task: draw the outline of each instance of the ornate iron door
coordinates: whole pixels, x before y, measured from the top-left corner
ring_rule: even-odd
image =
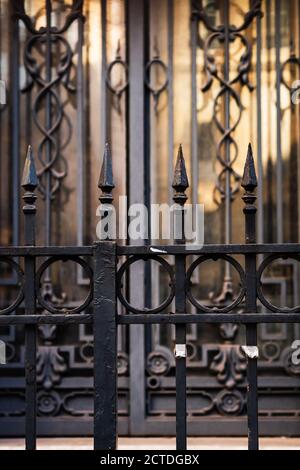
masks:
[[[116,189],[114,193],[116,207],[122,203],[118,196],[127,196],[127,203],[169,203],[172,199],[172,180],[175,149],[182,142],[191,186],[189,195],[192,202],[205,204],[205,243],[241,243],[243,222],[239,190],[247,143],[253,141],[257,167],[258,185],[257,243],[290,243],[299,241],[299,167],[300,143],[298,98],[300,61],[299,3],[280,0],[232,1],[144,0],[0,0],[0,78],[6,85],[6,104],[0,104],[1,226],[0,245],[19,245],[22,228],[19,200],[20,174],[26,145],[31,142],[36,155],[40,190],[37,231],[37,243],[43,245],[89,245],[95,239],[98,170],[106,141],[111,142]],[[239,345],[244,343],[243,329],[227,322],[220,325],[187,325],[187,374],[188,408],[192,434],[241,435],[245,429],[245,358],[239,353]],[[162,426],[161,422],[175,415],[175,363],[173,351],[175,332],[173,325],[132,324],[119,327],[118,337],[119,417],[121,435],[158,435],[174,433],[175,427]],[[39,344],[37,361],[39,432],[44,435],[76,435],[81,419],[80,434],[92,433],[92,389],[93,336],[90,325],[70,326],[62,331],[57,325],[41,325],[38,330]],[[298,324],[259,325],[258,338],[261,353],[258,367],[260,392],[259,413],[265,417],[262,434],[299,434],[298,409],[299,370],[291,365],[289,358],[291,342],[300,337]],[[18,434],[24,415],[23,373],[24,361],[24,332],[20,326],[1,327],[1,337],[8,343],[9,361],[0,384],[1,434]],[[238,276],[230,262],[208,262],[196,268],[192,278],[194,295],[207,306],[225,308],[238,296]],[[77,305],[88,291],[88,279],[82,266],[72,267],[66,262],[58,268],[47,269],[43,276],[43,297],[56,305]],[[270,303],[293,308],[299,303],[299,269],[297,259],[275,261],[264,271],[262,288]],[[163,300],[167,291],[167,279],[160,264],[150,260],[145,266],[141,263],[131,272],[128,293],[132,304],[152,308]],[[17,276],[9,265],[1,267],[1,301],[4,307],[16,292]],[[260,305],[260,310],[268,312],[268,306]]]

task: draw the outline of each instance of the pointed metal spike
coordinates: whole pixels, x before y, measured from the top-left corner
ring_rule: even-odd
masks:
[[[172,186],[176,191],[181,192],[185,191],[189,186],[189,183],[186,170],[185,162],[182,149],[182,145],[180,144],[178,151],[176,165],[175,164],[174,176]]]
[[[111,154],[110,147],[108,143],[105,144],[105,149],[104,153],[102,166],[99,180],[98,187],[104,192],[110,192],[115,186],[113,181],[112,160]]]
[[[38,180],[36,172],[33,153],[31,145],[29,145],[27,151],[24,167],[21,185],[26,191],[34,191],[34,190],[38,185]]]
[[[246,191],[253,191],[257,186],[257,180],[254,161],[252,147],[250,143],[249,143],[246,160],[244,168],[244,172],[242,180],[241,185]]]

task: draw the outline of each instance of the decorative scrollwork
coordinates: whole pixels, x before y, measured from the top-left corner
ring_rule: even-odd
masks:
[[[120,49],[121,51],[120,41],[119,39],[116,52],[115,59],[108,65],[106,73],[106,84],[109,89],[117,99],[117,109],[120,113],[120,99],[122,95],[128,87],[129,83],[128,70],[128,66],[125,60],[122,59]],[[124,69],[125,78],[124,82],[118,85],[113,85],[112,80],[112,75],[113,69],[118,66],[120,66]]]
[[[0,264],[3,263],[8,264],[11,269],[16,273],[17,277],[17,283],[16,283],[19,288],[19,291],[16,298],[12,303],[12,304],[7,307],[3,309],[0,309],[0,314],[7,314],[13,312],[21,303],[24,297],[24,273],[21,267],[12,259],[8,257],[0,257]]]
[[[201,403],[200,407],[198,404],[197,409],[197,415],[202,416],[207,415],[214,409],[215,405],[215,400],[212,394],[207,392],[199,391],[201,392],[197,393],[198,403]],[[206,405],[204,404],[207,403]]]
[[[61,379],[61,374],[67,370],[67,366],[63,357],[60,353],[59,347],[53,346],[42,346],[38,348],[37,359],[37,379],[38,383],[41,383],[44,389],[49,390],[55,385],[59,383]]]
[[[241,351],[239,345],[224,344],[218,347],[218,351],[213,360],[210,366],[210,370],[217,373],[217,379],[220,383],[224,384],[227,389],[232,389],[239,383],[243,382],[245,377],[245,373],[247,368],[247,362],[245,357]]]
[[[292,98],[293,93],[298,93],[300,88],[298,80],[297,85],[298,86],[294,86],[294,83],[290,84],[285,77],[285,70],[289,67],[295,67],[299,70],[297,71],[300,72],[300,58],[296,56],[294,50],[292,50],[289,58],[285,61],[283,63],[281,66],[280,73],[280,80],[281,82],[290,93],[291,97],[291,103],[294,104]]]
[[[127,354],[123,352],[118,352],[117,359],[117,365],[118,375],[121,376],[125,375],[128,373],[129,367],[129,359]]]
[[[11,390],[0,390],[0,417],[11,417],[24,416],[26,411],[25,410],[25,395],[23,392],[19,392]]]
[[[278,307],[274,305],[268,300],[265,297],[263,293],[263,282],[262,277],[265,270],[270,265],[275,261],[279,259],[292,259],[298,262],[300,261],[300,254],[284,254],[280,255],[271,255],[265,258],[262,262],[258,269],[257,274],[257,295],[261,303],[268,309],[273,312],[282,313],[295,313],[300,312],[300,305],[295,306],[290,308],[291,307]]]
[[[151,255],[143,256],[135,255],[128,258],[120,268],[117,275],[117,291],[118,297],[120,301],[124,306],[127,310],[133,313],[150,313],[152,314],[160,312],[167,308],[171,303],[174,297],[175,293],[175,287],[173,269],[167,261],[161,257],[155,255]],[[158,306],[155,308],[143,308],[139,309],[129,303],[124,296],[122,290],[123,285],[122,283],[122,279],[125,272],[132,264],[140,260],[147,261],[151,260],[156,261],[166,270],[169,276],[170,282],[169,281],[170,291],[168,297]]]
[[[60,256],[56,256],[50,258],[43,263],[38,270],[36,276],[36,286],[37,298],[40,304],[45,310],[50,312],[54,314],[66,313],[71,314],[79,313],[83,311],[91,302],[93,293],[92,289],[92,285],[93,273],[89,265],[83,259],[79,257]],[[43,284],[41,280],[43,273],[54,263],[59,261],[64,261],[62,262],[72,261],[80,265],[86,273],[87,277],[90,282],[90,286],[89,291],[86,297],[80,305],[73,308],[68,308],[63,305],[54,306],[50,304],[42,293],[41,288]]]
[[[250,25],[255,17],[262,15],[261,10],[261,0],[252,1],[252,7],[244,16],[244,20],[240,26],[231,25],[228,21],[224,25],[214,26],[210,23],[209,18],[203,6],[202,1],[193,3],[192,19],[196,21],[202,22],[210,33],[204,43],[204,65],[207,76],[207,80],[202,89],[203,92],[209,91],[214,81],[221,85],[213,101],[213,119],[217,128],[221,134],[221,137],[217,144],[216,160],[221,164],[221,169],[217,177],[217,181],[214,192],[214,198],[216,203],[221,203],[225,198],[229,189],[231,201],[239,190],[241,177],[233,168],[238,156],[238,145],[233,135],[240,122],[244,108],[240,97],[241,93],[240,90],[235,90],[234,85],[239,83],[241,87],[246,86],[251,92],[253,88],[249,81],[249,72],[251,67],[252,51],[252,47],[248,38],[242,34]],[[239,40],[241,43],[243,50],[239,58],[236,73],[229,73],[230,66],[229,49],[229,45]],[[225,44],[226,50],[224,55],[225,59],[225,73],[223,74],[218,68],[215,57],[215,53],[211,52],[213,45],[217,41],[221,44]],[[233,100],[238,110],[234,121],[229,112],[230,100]],[[222,99],[225,99],[225,112],[227,116],[226,123],[218,117],[220,109],[224,109],[222,105]],[[230,188],[226,188],[226,179],[228,172],[231,178]],[[229,148],[226,146],[232,147],[233,150],[229,158],[224,149]],[[223,9],[229,9],[229,4],[227,0]]]
[[[27,92],[36,85],[38,90],[33,103],[33,121],[43,136],[38,145],[38,157],[42,167],[38,172],[39,180],[39,189],[45,198],[53,199],[67,173],[67,163],[61,152],[63,145],[56,136],[64,120],[64,107],[58,87],[61,83],[69,93],[74,93],[76,89],[71,82],[70,76],[73,65],[73,52],[70,45],[63,35],[75,20],[85,21],[82,12],[83,0],[74,1],[62,27],[58,28],[49,24],[36,30],[34,21],[25,13],[24,0],[14,0],[14,17],[21,20],[31,35],[26,42],[24,53],[24,67],[30,79],[22,91]],[[52,2],[46,3],[47,18],[51,18]],[[40,64],[37,60],[37,52],[41,58]],[[46,176],[50,176],[50,183],[46,180]],[[57,64],[56,68],[52,67],[53,62]]]
[[[220,335],[223,339],[233,341],[235,338],[239,329],[237,324],[228,323],[224,323],[220,325],[219,329]]]
[[[92,402],[93,396],[92,392],[86,391],[75,391],[70,393],[69,393],[63,398],[62,405],[63,408],[66,413],[72,416],[93,416],[93,411],[89,406],[86,410],[85,400],[89,398]],[[77,404],[77,409],[76,407]]]
[[[93,343],[91,342],[85,342],[80,346],[79,351],[80,357],[86,362],[90,364],[93,362],[94,354],[94,350]]]
[[[245,293],[245,276],[244,271],[242,267],[235,259],[230,256],[226,255],[205,255],[196,259],[190,266],[187,272],[186,277],[186,288],[187,296],[191,303],[201,312],[212,313],[214,312],[225,313],[230,311],[241,303],[244,297]],[[197,300],[196,300],[191,291],[192,282],[191,280],[193,273],[198,266],[208,260],[218,261],[216,260],[222,259],[229,263],[235,268],[238,273],[240,277],[240,290],[235,299],[229,304],[224,307],[219,307],[214,305],[210,306],[203,305]]]
[[[148,61],[145,67],[145,75],[144,79],[147,87],[153,96],[154,102],[154,110],[157,111],[160,96],[163,91],[167,88],[169,80],[168,77],[168,68],[161,58],[158,47],[155,40],[154,52],[155,50],[154,55],[151,60]],[[151,69],[155,67],[159,67],[162,71],[164,76],[164,80],[160,85],[154,86],[151,83]]]
[[[300,364],[296,364],[292,359],[292,356],[294,352],[295,354],[295,350],[289,347],[285,349],[284,350],[281,355],[281,358],[284,369],[288,375],[293,376],[299,377],[300,375]],[[298,358],[299,354],[297,354]]]

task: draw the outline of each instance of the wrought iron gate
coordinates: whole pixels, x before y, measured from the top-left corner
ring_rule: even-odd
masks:
[[[192,203],[204,202],[206,207],[205,238],[211,245],[241,243],[242,208],[238,195],[244,158],[245,140],[254,142],[258,177],[257,238],[260,248],[267,242],[289,251],[287,243],[299,241],[299,205],[300,158],[299,107],[292,103],[293,81],[299,78],[300,37],[299,22],[300,3],[277,0],[248,1],[128,0],[0,0],[0,78],[7,82],[7,104],[0,107],[0,187],[1,245],[19,247],[23,229],[19,200],[19,186],[24,144],[32,141],[38,167],[39,189],[37,220],[37,244],[45,247],[37,258],[55,254],[58,246],[78,246],[78,250],[64,252],[84,260],[73,270],[69,262],[50,265],[42,275],[41,302],[51,302],[57,308],[81,308],[81,298],[89,295],[90,274],[86,262],[93,257],[90,247],[94,239],[98,161],[106,140],[111,141],[114,154],[115,196],[127,194],[129,203],[171,202],[174,148],[182,141],[186,150],[187,172],[192,182],[190,196]],[[204,329],[195,321],[186,325],[187,362],[187,392],[190,434],[241,435],[245,434],[245,357],[240,354],[239,345],[245,343],[245,329],[225,320],[220,326],[208,323]],[[118,362],[119,432],[124,435],[174,435],[176,378],[173,349],[176,338],[174,324],[162,323],[125,324],[118,328]],[[39,433],[43,435],[77,435],[79,418],[81,434],[90,435],[92,431],[93,389],[93,334],[91,321],[78,325],[46,325],[42,319],[37,329],[38,341],[37,369]],[[261,432],[265,435],[278,434],[299,435],[299,370],[289,362],[291,341],[300,337],[299,324],[288,321],[258,325]],[[25,404],[23,375],[25,355],[23,327],[16,325],[12,310],[7,326],[1,326],[1,337],[7,344],[9,363],[0,369],[0,435],[21,435]],[[207,259],[196,268],[191,278],[193,292],[203,305],[222,309],[233,303],[239,291],[239,276],[229,260],[210,261],[208,246]],[[168,268],[155,257],[144,263],[135,262],[127,294],[132,305],[146,306],[150,310],[168,295]],[[273,304],[295,306],[299,304],[299,272],[297,255],[284,259],[274,259],[262,276],[264,294]],[[18,273],[13,272],[14,263],[1,263],[1,308],[6,308],[18,287]],[[258,303],[260,313],[270,312],[270,303]],[[188,300],[191,315],[199,307]],[[257,263],[263,262],[264,254],[257,251]],[[242,264],[243,251],[235,257]],[[87,305],[83,313],[89,316],[91,308]],[[173,266],[174,255],[166,260]]]
[[[204,415],[222,406],[222,401],[234,410],[246,407],[248,420],[248,446],[250,450],[258,449],[259,424],[262,428],[266,418],[259,416],[259,395],[264,389],[258,390],[257,360],[259,353],[257,345],[257,325],[264,323],[300,323],[299,307],[278,309],[267,300],[262,291],[261,277],[268,265],[278,258],[300,260],[300,246],[296,244],[256,244],[255,207],[257,181],[251,147],[249,146],[242,184],[245,191],[243,196],[245,220],[245,245],[204,245],[202,249],[192,251],[186,248],[184,234],[172,244],[164,246],[121,246],[110,240],[96,242],[93,246],[75,247],[35,247],[35,190],[38,184],[32,152],[29,146],[22,180],[25,222],[24,233],[24,246],[0,248],[1,261],[12,267],[18,279],[19,291],[16,299],[5,309],[1,309],[0,325],[25,325],[25,346],[24,357],[26,405],[25,414],[25,433],[22,427],[17,431],[25,434],[27,449],[36,449],[37,400],[42,399],[37,394],[37,328],[44,324],[48,327],[84,324],[93,324],[94,352],[93,366],[94,372],[93,401],[94,405],[94,449],[115,449],[117,445],[118,402],[117,393],[117,328],[122,325],[153,324],[174,324],[176,329],[174,351],[176,366],[176,419],[156,417],[167,433],[172,434],[176,426],[177,449],[186,450],[187,434],[199,434],[195,430],[202,426],[201,421],[189,420],[189,405],[187,401],[186,330],[188,324],[197,324],[204,330],[208,324],[230,325],[233,329],[236,325],[244,325],[246,332],[246,345],[232,347],[225,345],[222,354],[236,355],[231,365],[242,378],[247,371],[247,378],[241,385],[239,391],[218,394],[213,398],[207,395],[209,403],[198,407],[198,413]],[[240,279],[240,291],[232,302],[223,306],[210,306],[203,304],[193,295],[191,279],[196,268],[209,259],[225,260],[237,271]],[[139,260],[153,260],[159,263],[169,276],[169,296],[156,308],[137,307],[127,300],[122,287],[124,274]],[[69,261],[79,264],[86,272],[90,283],[89,292],[81,305],[74,307],[58,306],[43,296],[41,291],[43,274],[60,261]],[[183,223],[188,181],[181,148],[178,154],[173,184],[175,201],[180,209],[177,213]],[[110,152],[107,146],[99,183],[102,193],[100,197],[103,215],[112,201],[111,191],[114,187]],[[257,306],[258,300],[273,313],[258,313]],[[18,309],[24,299],[24,314],[9,315]],[[126,312],[118,313],[117,300],[124,306]],[[240,254],[244,259],[244,267],[235,258]],[[260,254],[266,255],[262,262],[256,263]],[[196,308],[196,313],[189,313],[191,304]],[[187,261],[192,254],[195,259],[188,265]],[[174,298],[174,310],[168,311]],[[84,313],[89,306],[93,307],[90,313]],[[85,259],[92,260],[93,269]],[[293,368],[290,355],[288,360]],[[118,259],[123,260],[118,267]]]

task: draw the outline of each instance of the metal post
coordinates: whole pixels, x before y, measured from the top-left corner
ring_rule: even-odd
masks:
[[[106,240],[94,243],[94,340],[94,450],[112,450],[117,448],[117,358],[116,287],[116,243],[110,240]],[[113,200],[111,192],[114,187],[112,171],[112,164],[109,146],[106,144],[102,168],[99,183],[102,193],[99,199],[102,204],[111,204]]]
[[[246,325],[246,341],[249,353],[247,355],[248,362],[247,373],[248,388],[247,403],[248,425],[248,446],[249,450],[258,450],[259,445],[258,438],[258,413],[257,368],[257,359],[258,355],[257,348],[257,323],[250,323]],[[243,211],[245,215],[245,240],[246,244],[251,244],[256,243],[256,226],[255,219],[257,210],[255,206],[256,196],[253,194],[257,186],[257,182],[255,169],[251,145],[249,144],[242,182],[241,185],[246,190],[242,198],[245,204]],[[245,254],[245,261],[246,283],[246,312],[253,313],[257,312],[256,299],[257,295],[256,290],[256,254]]]
[[[178,450],[186,450],[187,446],[186,404],[186,323],[176,325],[176,343],[175,347],[176,367],[176,446]],[[174,242],[177,244],[185,244],[184,221],[184,205],[187,199],[185,192],[189,185],[181,145],[179,148],[172,187],[175,191],[173,199],[177,206],[174,210]],[[175,258],[175,282],[176,286],[175,293],[175,305],[176,313],[185,313],[186,309],[185,276],[186,262],[185,255],[177,255]]]
[[[94,450],[114,450],[117,446],[117,341],[116,308],[116,285],[115,281],[116,269],[116,246],[114,242],[104,241],[94,243],[94,324],[94,434]]]
[[[36,446],[36,325],[32,324],[25,325],[25,369],[26,391],[26,421],[25,425],[26,445],[26,450],[35,450]],[[24,202],[23,211],[25,218],[25,246],[31,246],[35,245],[35,220],[36,208],[35,204],[36,196],[34,192],[38,184],[32,151],[29,145],[25,162],[23,176],[21,184],[25,191],[23,198]],[[25,287],[24,291],[25,303],[25,315],[32,315],[36,313],[35,284],[35,258],[29,255],[25,256]]]

